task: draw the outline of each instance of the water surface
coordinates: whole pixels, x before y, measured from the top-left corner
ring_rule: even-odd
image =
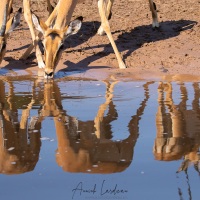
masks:
[[[156,200],[181,199],[199,199],[200,192],[199,167],[200,123],[199,96],[200,97],[199,83],[184,82],[129,82],[64,79],[57,79],[47,82],[24,76],[20,78],[1,76],[0,81],[0,180],[1,185],[0,194],[1,199],[7,200],[16,199],[59,199],[75,199],[79,200],[90,199],[129,199],[141,200],[152,199]]]

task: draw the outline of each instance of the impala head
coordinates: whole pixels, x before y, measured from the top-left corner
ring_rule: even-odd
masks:
[[[44,38],[42,42],[44,49],[44,58],[45,68],[44,70],[45,74],[45,78],[52,78],[54,74],[54,71],[63,51],[64,43],[65,39],[69,36],[77,33],[81,27],[83,18],[81,17],[78,18],[73,21],[63,29],[60,30],[49,27],[41,20],[36,16],[37,15],[32,14],[32,19],[36,29],[42,33]]]
[[[20,22],[20,18],[22,11],[21,7],[13,17],[11,17],[7,22],[7,7],[4,12],[4,15],[0,29],[0,63],[1,63],[5,55],[6,51],[7,39],[9,34],[18,26]]]

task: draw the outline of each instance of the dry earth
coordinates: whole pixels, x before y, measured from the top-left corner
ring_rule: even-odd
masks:
[[[75,10],[73,18],[82,15],[84,20],[81,30],[78,34],[71,37],[65,42],[65,50],[59,63],[57,70],[62,70],[76,74],[76,71],[80,69],[84,71],[83,75],[104,77],[111,74],[121,77],[154,79],[152,78],[181,77],[191,80],[200,80],[200,1],[194,0],[189,0],[185,1],[181,0],[170,0],[166,1],[162,0],[155,0],[157,6],[160,24],[160,29],[153,30],[151,26],[152,19],[147,0],[116,0],[113,7],[112,18],[110,21],[112,32],[117,45],[129,69],[123,70],[119,70],[113,51],[106,36],[100,36],[96,34],[100,20],[96,0],[87,0],[83,3],[78,4]],[[2,68],[13,69],[25,69],[31,72],[37,69],[37,65],[34,51],[27,61],[18,60],[32,40],[26,23],[23,17],[22,18],[20,27],[11,34],[8,41],[7,55],[1,65]],[[46,8],[46,2],[42,0],[32,0],[32,6],[33,10],[39,16],[46,19],[48,15]],[[14,11],[22,6],[22,0],[14,0]]]

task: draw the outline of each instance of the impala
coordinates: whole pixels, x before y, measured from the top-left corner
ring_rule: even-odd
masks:
[[[10,17],[10,15],[12,11],[12,1],[14,0],[1,0],[0,7],[0,63],[1,63],[5,55],[6,51],[7,39],[10,33],[19,25],[20,19],[21,14],[22,10],[21,8],[18,10],[14,16]]]
[[[44,22],[31,12],[30,4],[30,0],[23,0],[24,11],[24,15],[27,22],[29,26],[33,42],[33,43],[24,54],[21,58],[26,59],[32,50],[35,45],[36,51],[36,56],[38,63],[38,68],[44,68],[44,74],[45,78],[52,78],[54,74],[54,71],[63,50],[63,44],[66,38],[72,34],[76,34],[81,27],[82,23],[82,17],[78,18],[70,23],[71,18],[74,10],[78,2],[82,1],[84,0],[59,0],[56,6],[49,17],[46,22]],[[106,33],[113,48],[115,54],[118,61],[119,68],[122,69],[127,68],[117,48],[113,38],[111,32],[108,20],[111,15],[111,10],[114,0],[98,0],[98,7],[101,20],[101,25],[97,33],[101,35]],[[158,27],[159,25],[157,18],[157,13],[155,4],[153,0],[149,0],[150,8],[152,14],[153,22],[152,27]],[[42,41],[44,48],[44,59],[38,45],[38,41],[43,35],[43,41]],[[41,33],[37,36],[34,30],[34,26]]]

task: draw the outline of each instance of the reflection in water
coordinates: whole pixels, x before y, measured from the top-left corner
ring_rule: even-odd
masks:
[[[117,82],[111,83],[106,83],[107,88],[106,92],[105,101],[99,108],[97,115],[94,121],[83,122],[76,120],[76,118],[68,116],[67,119],[67,125],[63,125],[66,121],[66,117],[61,119],[62,120],[55,119],[55,124],[57,132],[58,142],[58,153],[56,156],[57,161],[60,166],[62,166],[63,170],[71,172],[80,172],[101,173],[110,173],[119,172],[125,170],[130,164],[133,158],[133,152],[134,148],[138,135],[138,125],[140,117],[143,113],[147,101],[149,97],[148,92],[148,84],[143,85],[146,91],[145,98],[137,112],[135,116],[133,116],[128,126],[130,133],[129,137],[123,140],[119,141],[112,141],[112,132],[110,124],[112,121],[117,119],[117,112],[114,105],[112,100],[114,87]],[[106,116],[103,115],[108,107],[108,111]]]
[[[117,83],[116,81],[112,82],[105,82],[106,88],[105,102],[99,108],[94,121],[85,121],[87,122],[80,121],[75,117],[67,115],[65,110],[62,107],[62,101],[60,91],[56,82],[50,81],[44,84],[44,102],[40,111],[39,114],[37,123],[40,123],[44,117],[53,116],[56,130],[58,145],[56,156],[57,164],[62,167],[64,171],[73,172],[105,173],[111,173],[123,171],[129,166],[133,158],[133,151],[138,135],[138,125],[140,118],[143,113],[147,101],[149,97],[148,90],[148,84],[144,84],[145,94],[145,98],[140,107],[139,107],[135,116],[133,116],[128,126],[130,133],[129,137],[120,141],[112,141],[112,132],[110,123],[115,120],[116,120],[118,115],[113,102],[113,95],[114,87]],[[107,109],[108,109],[106,116],[104,116]]]
[[[116,108],[116,103],[113,99],[115,87],[119,83],[116,81],[103,81],[106,87],[105,100],[99,107],[95,117],[92,120],[82,121],[76,116],[68,115],[69,112],[63,108],[62,102],[65,97],[62,96],[58,86],[59,80],[42,82],[33,79],[28,81],[33,85],[31,91],[25,91],[15,94],[14,82],[3,77],[0,81],[0,146],[0,173],[13,174],[28,172],[34,169],[38,161],[41,143],[41,129],[43,120],[47,117],[52,117],[54,122],[58,144],[56,155],[56,162],[64,171],[73,172],[98,173],[111,173],[124,171],[131,163],[133,158],[134,149],[139,133],[139,122],[146,106],[149,97],[149,88],[150,82],[143,85],[144,97],[136,111],[127,124],[129,136],[122,140],[113,140],[113,121],[118,119],[119,112]],[[175,104],[173,98],[173,84],[160,82],[158,88],[158,108],[156,118],[157,135],[155,140],[154,149],[154,155],[157,160],[169,161],[174,160],[184,159],[178,171],[186,171],[192,162],[196,170],[200,173],[199,158],[200,129],[199,122],[200,118],[199,111],[199,99],[200,95],[198,83],[193,83],[194,95],[192,103],[192,109],[187,107],[188,92],[184,83],[179,84],[181,99],[179,103]],[[37,111],[37,115],[33,117],[30,111],[34,109]],[[26,80],[17,80],[16,83],[22,83]],[[24,99],[24,93],[28,98]],[[8,89],[7,93],[5,90],[6,86]]]
[[[192,103],[192,109],[187,109],[188,92],[186,87],[184,83],[180,83],[181,101],[176,106],[173,100],[172,93],[173,89],[171,83],[166,83],[160,82],[158,89],[158,110],[156,116],[156,120],[157,134],[154,146],[154,155],[157,160],[162,160],[167,161],[180,159],[184,157],[182,164],[177,172],[183,171],[187,171],[189,165],[192,163],[199,174],[200,170],[200,157],[199,153],[200,139],[200,126],[199,99],[200,95],[198,83],[193,83],[194,97]]]
[[[117,119],[118,115],[113,99],[114,86],[119,82],[115,81],[111,82],[105,81],[106,89],[105,102],[100,105],[95,118],[93,120],[85,121],[78,120],[77,117],[67,115],[67,111],[63,107],[61,94],[58,85],[59,81],[38,82],[37,80],[32,81],[32,91],[29,92],[25,91],[20,94],[15,95],[13,83],[15,82],[4,78],[0,83],[0,91],[1,95],[0,100],[0,122],[1,132],[0,144],[1,150],[0,154],[1,166],[1,173],[12,174],[28,172],[34,169],[39,157],[41,142],[41,129],[43,120],[47,117],[53,117],[57,137],[58,145],[56,156],[56,162],[64,171],[73,172],[98,173],[111,173],[124,171],[130,164],[133,158],[134,147],[138,137],[139,131],[139,123],[149,97],[148,85],[152,83],[147,83],[143,85],[144,89],[144,98],[136,112],[131,118],[129,124],[127,124],[130,135],[126,139],[114,141],[111,123]],[[31,109],[38,109],[38,115],[30,117]],[[5,84],[9,85],[9,90],[7,96],[5,93]],[[20,109],[22,113],[20,120],[18,114]],[[23,98],[26,92],[30,98]],[[17,80],[16,82],[20,83],[24,81]]]
[[[28,119],[30,110],[33,103],[32,99],[29,103],[29,99],[25,98],[23,102],[27,104],[27,108],[23,110],[22,115],[20,122],[18,120],[18,108],[23,105],[19,105],[20,100],[16,103],[15,99],[14,88],[12,82],[8,82],[9,86],[9,91],[6,98],[5,89],[5,81],[0,80],[0,138],[0,173],[11,174],[17,174],[27,172],[33,170],[38,160],[39,156],[41,142],[40,141],[40,132],[34,132],[28,126]]]
[[[100,185],[104,179],[113,188],[121,183],[128,189],[127,198],[146,199],[154,192],[160,195],[160,199],[167,199],[169,194],[173,200],[175,189],[178,181],[178,194],[181,199],[186,199],[184,192],[191,199],[198,199],[198,178],[192,167],[188,169],[191,164],[199,174],[200,168],[199,156],[200,134],[200,121],[199,102],[200,92],[198,83],[180,83],[160,82],[159,84],[151,82],[146,83],[140,82],[119,83],[114,80],[103,82],[103,87],[99,81],[90,80],[75,81],[71,79],[60,79],[44,82],[28,77],[13,77],[0,76],[0,173],[5,174],[16,174],[35,171],[26,175],[9,177],[1,174],[2,187],[16,189],[15,196],[22,187],[29,199],[29,190],[25,191],[29,186],[27,182],[33,187],[37,184],[37,191],[48,191],[49,196],[49,187],[55,187],[56,193],[65,191],[61,196],[71,197],[72,188],[65,185],[75,186],[81,181],[93,186],[93,183]],[[156,160],[164,161],[181,160],[182,164],[175,162],[152,162],[152,145],[154,141],[153,152]],[[44,135],[50,137],[57,138],[57,143],[50,140],[41,143],[41,139],[45,139]],[[154,120],[156,123],[157,135],[151,134],[155,133]],[[81,173],[89,173],[98,175],[89,176]],[[164,191],[168,193],[167,197],[163,196]],[[163,186],[157,191],[158,184]],[[136,142],[140,133],[140,141]],[[103,176],[99,174],[111,174],[115,174]],[[131,163],[134,155],[134,164]],[[184,173],[175,174],[175,171]],[[39,156],[44,159],[39,161]],[[55,199],[56,194],[50,199]],[[158,95],[154,95],[157,89]],[[64,172],[75,172],[73,174]],[[119,140],[114,138],[124,138]],[[87,196],[82,195],[82,199]]]

